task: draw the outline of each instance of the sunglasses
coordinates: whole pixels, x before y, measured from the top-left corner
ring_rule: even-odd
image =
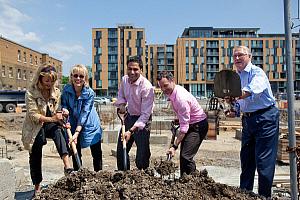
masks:
[[[43,72],[47,73],[52,71],[55,72],[56,72],[56,70],[54,66],[48,66],[44,68],[40,71]]]
[[[75,78],[79,78],[78,77],[81,79],[82,79],[86,76],[80,74],[80,75],[77,74],[73,74],[74,79]]]

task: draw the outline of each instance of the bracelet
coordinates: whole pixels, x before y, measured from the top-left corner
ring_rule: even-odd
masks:
[[[174,144],[173,143],[172,148],[174,148],[176,151],[178,148],[178,146]]]

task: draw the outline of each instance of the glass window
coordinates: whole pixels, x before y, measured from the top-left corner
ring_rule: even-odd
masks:
[[[21,52],[22,51],[18,50],[17,60],[20,61],[21,61]]]
[[[23,70],[23,80],[27,80],[27,75],[26,70]]]
[[[96,31],[96,39],[101,39],[102,37],[102,32],[100,31]]]
[[[6,72],[5,67],[6,66],[2,65],[1,75],[2,77],[6,77]]]
[[[13,78],[13,69],[14,68],[10,67],[9,68],[8,74],[9,78]]]
[[[24,52],[23,58],[23,62],[26,63],[27,62],[26,59],[26,52]]]
[[[17,79],[21,79],[21,69],[18,69],[17,72]]]
[[[189,73],[186,73],[186,80],[189,80]]]
[[[97,53],[98,55],[102,55],[102,48],[100,47],[97,48]]]
[[[189,41],[187,41],[189,40],[185,41],[185,47],[189,47]]]
[[[247,40],[245,40],[244,43],[245,46],[249,48],[249,41]]]

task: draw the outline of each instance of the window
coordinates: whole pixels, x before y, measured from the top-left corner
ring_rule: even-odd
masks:
[[[9,78],[13,78],[13,69],[14,68],[10,67],[9,68],[8,74]]]
[[[33,79],[33,72],[31,71],[30,70],[29,75],[30,81],[34,80]]]
[[[30,64],[32,65],[33,64],[32,55],[31,53],[30,55]]]
[[[17,72],[17,79],[21,79],[21,69],[18,69]]]
[[[21,61],[21,52],[22,51],[18,50],[17,60],[20,61]]]
[[[26,70],[23,70],[23,80],[27,80],[27,77]]]
[[[35,65],[38,65],[38,60],[36,55],[35,58]]]
[[[102,48],[98,47],[97,49],[97,53],[98,55],[102,55]]]
[[[96,31],[96,39],[101,39],[102,37],[102,32],[100,31]]]
[[[23,62],[26,63],[27,62],[26,57],[26,52],[24,52],[23,58]]]
[[[6,77],[5,68],[4,64],[2,67],[1,75],[2,77]]]

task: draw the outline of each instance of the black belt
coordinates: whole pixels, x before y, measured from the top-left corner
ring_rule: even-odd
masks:
[[[257,110],[253,112],[245,112],[244,111],[243,116],[249,117],[259,114],[261,114],[273,108],[275,106],[273,105],[270,106],[262,109]]]
[[[206,121],[207,123],[207,118],[206,118],[202,120],[193,124],[189,124],[189,127],[196,128],[205,123]]]

